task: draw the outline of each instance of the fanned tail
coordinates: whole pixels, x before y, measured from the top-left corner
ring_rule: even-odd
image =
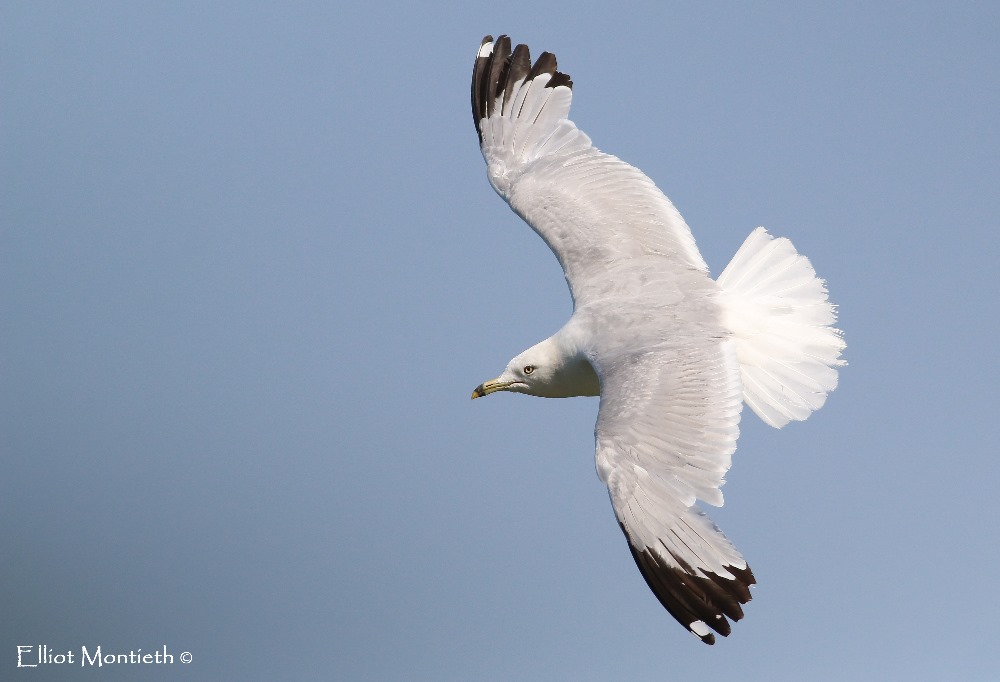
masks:
[[[835,306],[829,302],[824,281],[818,278],[808,259],[798,253],[788,238],[773,238],[763,227],[758,227],[748,237],[719,278],[724,323],[733,334],[741,370],[745,403],[766,423],[779,429],[792,420],[803,420],[824,404],[827,394],[837,387],[838,368],[846,363],[839,358],[845,346],[841,331],[833,327],[836,319]]]

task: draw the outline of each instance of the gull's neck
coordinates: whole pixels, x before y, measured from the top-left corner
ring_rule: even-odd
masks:
[[[545,391],[548,397],[600,396],[600,382],[593,368],[573,334],[569,324],[561,330],[538,345],[545,346],[548,353],[553,359],[554,373]]]

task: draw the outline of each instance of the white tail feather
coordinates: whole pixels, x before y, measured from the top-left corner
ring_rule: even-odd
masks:
[[[845,347],[841,332],[832,326],[836,319],[835,307],[828,300],[825,284],[816,274],[808,259],[798,253],[788,239],[772,237],[762,226],[750,234],[719,278],[724,325],[732,332],[741,369],[745,403],[767,424],[780,428],[792,420],[803,420],[824,404],[827,394],[837,386],[838,374],[836,368],[846,363],[839,356]]]

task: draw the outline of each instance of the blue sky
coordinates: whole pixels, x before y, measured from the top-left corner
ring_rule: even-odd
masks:
[[[582,10],[579,3],[420,4],[11,2],[0,8],[0,544],[0,669],[6,679],[41,679],[37,671],[15,670],[17,645],[191,651],[191,665],[90,669],[48,666],[45,679],[510,679],[979,680],[996,679],[993,567],[999,563],[996,449],[997,223],[1000,10],[992,3],[754,3],[640,3]],[[849,346],[841,386],[811,420],[775,432],[746,412],[723,507],[711,514],[745,554],[759,580],[746,616],[716,647],[701,646],[662,610],[635,569],[592,463],[596,399],[544,400],[504,394],[472,403],[469,392],[518,352],[558,329],[572,311],[565,283],[553,255],[488,187],[469,112],[468,83],[478,41],[488,32],[554,52],[575,81],[573,119],[599,147],[643,169],[680,208],[715,274],[757,224],[791,239],[828,281]]]

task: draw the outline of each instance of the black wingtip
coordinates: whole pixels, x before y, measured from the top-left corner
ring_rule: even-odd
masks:
[[[485,100],[485,77],[488,72],[489,55],[483,55],[483,48],[488,44],[493,43],[493,39],[492,35],[486,35],[482,40],[474,65],[471,90],[471,103],[474,125],[479,133],[479,123],[483,116],[483,103]]]
[[[696,572],[683,561],[674,556],[675,565],[670,565],[647,548],[640,551],[633,546],[624,527],[619,524],[625,534],[630,551],[635,562],[648,586],[667,611],[681,624],[706,644],[713,645],[716,640],[710,629],[722,636],[729,636],[732,627],[726,617],[735,622],[743,618],[744,614],[741,605],[750,601],[749,585],[757,583],[748,565],[742,569],[732,566],[725,567],[736,579],[730,579],[719,575]]]
[[[573,83],[571,79],[567,74],[556,71],[545,87],[554,88],[560,86],[565,86],[572,89]]]
[[[498,96],[503,95],[502,103],[506,104],[513,95],[513,86],[520,80],[528,81],[543,73],[550,74],[550,79],[546,86],[553,88],[561,86],[572,88],[573,84],[569,75],[557,71],[557,62],[554,54],[544,51],[533,65],[530,60],[530,54],[527,46],[519,43],[512,51],[509,36],[501,35],[494,41],[491,34],[483,38],[474,65],[471,89],[471,104],[474,123],[481,143],[483,134],[479,127],[482,120],[493,114]],[[483,55],[483,47],[493,44],[489,54]]]
[[[498,87],[505,82],[505,74],[509,67],[509,58],[511,54],[511,42],[509,37],[501,34],[494,43],[492,52],[489,58],[487,73],[487,90],[484,105],[485,116],[488,118],[494,111],[496,99],[499,94]]]

